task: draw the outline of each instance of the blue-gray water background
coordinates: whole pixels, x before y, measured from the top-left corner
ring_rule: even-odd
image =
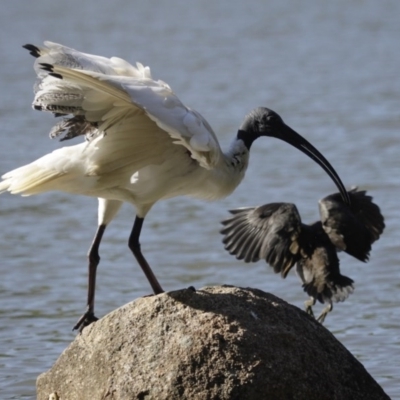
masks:
[[[89,53],[122,57],[131,62],[139,61],[150,66],[154,77],[168,82],[184,103],[201,112],[214,128],[224,148],[228,146],[245,114],[256,106],[267,106],[279,112],[286,122],[309,140],[326,155],[348,187],[356,185],[369,190],[385,215],[387,227],[381,239],[374,245],[370,262],[363,264],[345,255],[341,256],[342,272],[356,280],[356,290],[345,303],[337,304],[325,325],[361,362],[392,398],[400,398],[400,272],[399,264],[400,220],[398,209],[400,190],[399,157],[400,107],[400,4],[399,0],[277,1],[172,1],[164,2],[118,0],[114,1],[101,0],[58,2],[45,0],[35,2],[9,1],[2,4],[0,19],[0,174],[27,163],[62,145],[46,137],[54,121],[51,116],[31,110],[34,60],[21,46],[26,43],[40,44],[45,40],[52,40]],[[97,199],[51,193],[26,199],[6,194],[0,195],[0,319],[0,399],[30,399],[35,397],[35,380],[38,374],[48,369],[74,337],[71,328],[85,307],[87,271],[86,254],[97,224]],[[247,176],[235,193],[223,201],[207,203],[183,197],[157,204],[147,218],[142,237],[142,248],[165,290],[217,284],[229,284],[254,287],[270,292],[301,308],[306,298],[294,273],[284,281],[264,263],[248,265],[236,260],[222,249],[219,221],[227,216],[227,209],[276,201],[296,202],[305,223],[318,219],[317,200],[337,190],[320,168],[302,154],[280,141],[263,138],[255,143]],[[107,230],[102,246],[98,278],[96,314],[101,316],[138,297],[150,293],[150,288],[126,245],[134,216],[132,207],[126,205]]]

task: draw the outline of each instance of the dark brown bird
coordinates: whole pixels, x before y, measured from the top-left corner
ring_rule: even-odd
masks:
[[[368,261],[372,243],[378,240],[385,227],[384,220],[379,208],[365,192],[354,188],[348,192],[351,200],[351,205],[346,204],[339,193],[332,194],[319,201],[320,220],[310,225],[303,224],[296,206],[290,203],[272,203],[257,207],[238,208],[230,211],[233,216],[223,221],[224,228],[220,231],[224,236],[223,242],[227,251],[238,259],[248,262],[256,262],[263,259],[285,278],[292,267],[296,264],[296,270],[303,284],[303,289],[311,297],[305,303],[306,311],[313,316],[312,308],[317,301],[328,304],[317,319],[322,324],[327,314],[333,309],[333,302],[344,301],[353,291],[353,279],[340,274],[338,251],[343,251],[364,262]]]

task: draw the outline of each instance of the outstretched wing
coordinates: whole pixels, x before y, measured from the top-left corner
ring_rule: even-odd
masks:
[[[385,227],[384,218],[381,213],[379,207],[372,201],[372,197],[367,195],[365,191],[359,191],[356,187],[348,192],[352,201],[350,207],[344,203],[339,193],[335,193],[320,200],[319,204],[322,226],[332,242],[337,248],[344,251],[362,261],[368,261],[372,243],[378,240]]]
[[[301,219],[295,204],[285,203],[271,203],[255,208],[241,208],[230,211],[233,216],[223,221],[224,228],[220,231],[224,236],[223,242],[227,251],[238,259],[242,259],[246,262],[255,262],[261,259],[265,259],[267,263],[273,267],[275,272],[280,272],[284,278],[299,258],[300,249],[298,240],[301,232]]]
[[[166,83],[152,79],[150,69],[138,63],[136,67],[117,57],[108,58],[82,53],[70,48],[47,41],[42,49],[32,45],[24,45],[37,59],[34,66],[39,79],[35,87],[35,97],[33,105],[35,109],[53,112],[56,116],[72,114],[74,119],[69,119],[55,127],[52,135],[56,135],[77,124],[81,124],[71,136],[76,136],[80,130],[88,136],[95,137],[104,133],[117,136],[119,131],[140,130],[143,124],[146,128],[135,145],[140,147],[143,142],[146,148],[156,139],[151,136],[147,138],[146,133],[152,122],[159,134],[156,140],[167,140],[172,143],[184,146],[195,160],[204,168],[211,169],[217,164],[221,156],[221,150],[216,137],[208,122],[197,112],[185,106]]]

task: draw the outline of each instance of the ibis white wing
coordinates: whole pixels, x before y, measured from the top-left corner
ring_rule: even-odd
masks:
[[[44,63],[48,64],[64,66],[73,69],[79,69],[101,73],[107,75],[112,75],[129,76],[137,79],[148,78],[152,79],[149,67],[145,67],[139,63],[135,67],[123,59],[116,57],[107,58],[107,57],[93,55],[84,53],[60,44],[54,43],[50,41],[44,41],[44,47],[38,48],[32,45],[23,46],[31,51],[32,56],[39,58],[35,64],[35,70],[39,77],[44,77],[48,75],[43,70],[40,64]]]
[[[35,64],[35,69],[40,79],[36,89],[34,107],[60,114],[84,115],[85,119],[98,125],[98,131],[109,132],[110,128],[122,124],[124,130],[128,129],[124,120],[140,113],[151,120],[172,139],[173,143],[184,146],[202,167],[212,169],[219,161],[221,154],[220,146],[212,129],[205,119],[197,112],[185,106],[166,83],[153,80],[149,68],[139,64],[135,67],[120,58],[108,58],[90,55],[50,42],[45,42],[46,47],[41,49],[25,46],[38,58]]]
[[[168,86],[163,86],[162,83],[158,87],[152,86],[140,87],[134,82],[122,85],[131,97],[133,103],[144,110],[149,117],[161,128],[169,133],[176,143],[185,146],[191,153],[193,158],[197,160],[201,166],[208,169],[213,167],[217,164],[221,151],[218,141],[212,129],[206,120],[197,112],[185,106]]]

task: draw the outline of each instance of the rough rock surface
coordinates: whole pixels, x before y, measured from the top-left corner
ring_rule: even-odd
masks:
[[[342,400],[377,400],[389,398],[359,362],[339,343],[331,333],[301,310],[272,295],[258,290],[223,286],[205,288],[194,292],[187,289],[139,299],[118,309],[86,328],[68,347],[49,371],[39,376],[37,383],[38,400],[47,400],[52,392],[57,392],[62,400],[132,399],[145,400],[217,399],[258,400],[273,399]]]

